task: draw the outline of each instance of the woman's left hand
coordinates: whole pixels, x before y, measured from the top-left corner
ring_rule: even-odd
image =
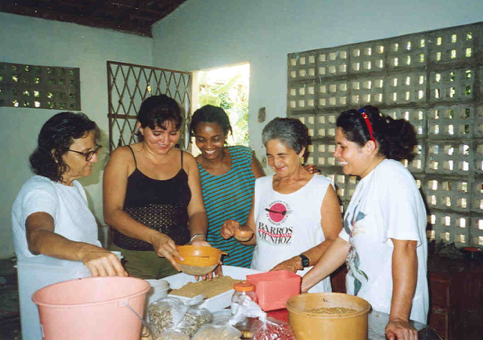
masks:
[[[222,265],[222,261],[220,261],[216,268],[212,272],[202,276],[195,276],[195,280],[198,281],[200,277],[202,280],[206,280],[207,279],[211,281],[213,278],[217,277],[221,277],[223,276]]]
[[[308,165],[304,165],[304,167],[308,172],[312,174],[317,173],[319,172],[316,165],[310,164]]]
[[[408,320],[398,319],[390,319],[385,329],[386,337],[390,340],[417,340],[418,338],[417,331],[409,324]]]
[[[270,270],[270,271],[274,271],[285,270],[295,273],[300,269],[302,269],[301,266],[301,260],[298,256],[284,261],[280,263]]]

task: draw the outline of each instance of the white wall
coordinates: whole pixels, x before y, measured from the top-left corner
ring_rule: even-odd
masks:
[[[286,116],[287,76],[287,53],[337,46],[477,22],[482,21],[483,0],[469,0],[464,2],[432,0],[298,0],[188,0],[173,13],[155,25],[153,30],[154,42],[154,66],[190,71],[249,61],[251,65],[250,94],[250,144],[259,157],[265,153],[260,138],[263,126],[275,116]],[[260,107],[267,107],[267,119],[265,123],[257,123],[256,114]]]
[[[81,81],[82,110],[98,123],[107,135],[107,97],[106,60],[112,60],[189,71],[221,66],[247,61],[251,62],[250,108],[250,127],[251,145],[259,157],[265,153],[259,137],[264,124],[257,123],[256,114],[260,107],[267,107],[267,121],[286,114],[287,69],[287,53],[334,46],[477,22],[482,20],[483,0],[469,0],[465,2],[429,0],[374,0],[370,1],[358,0],[188,0],[173,13],[155,25],[152,39],[100,29],[93,29],[77,25],[0,13],[0,61],[51,66],[81,67]],[[13,255],[10,226],[10,207],[21,185],[30,176],[28,157],[35,147],[35,140],[42,124],[57,111],[32,109],[13,109],[0,107],[0,136],[3,144],[0,150],[0,258]],[[102,205],[101,170],[104,164],[99,164],[91,177],[84,181],[92,208],[98,220],[102,222]]]
[[[145,65],[152,65],[152,39],[103,29],[94,29],[78,25],[0,13],[0,60],[4,62],[48,66],[80,67],[81,88],[81,110],[99,125],[104,135],[102,144],[107,147],[108,122],[107,117],[107,80],[106,61],[110,60]],[[0,136],[2,143],[0,151],[0,258],[8,257],[14,254],[11,229],[10,212],[11,206],[21,186],[31,175],[28,162],[28,157],[35,147],[37,137],[41,127],[46,120],[60,111],[56,110],[24,109],[0,107]],[[90,206],[99,222],[103,223],[102,212],[102,171],[105,160],[96,165],[91,177],[81,180],[87,190]]]

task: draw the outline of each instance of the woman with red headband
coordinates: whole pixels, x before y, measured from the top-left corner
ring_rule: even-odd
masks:
[[[363,298],[371,304],[373,309],[390,315],[386,331],[387,339],[417,339],[417,331],[410,325],[409,320],[426,323],[429,304],[429,298],[427,280],[427,249],[426,230],[427,216],[424,203],[413,177],[400,161],[404,159],[412,160],[414,156],[414,148],[417,143],[413,126],[404,119],[395,120],[380,113],[377,107],[367,106],[362,109],[345,111],[338,116],[335,140],[336,148],[334,155],[342,166],[344,174],[361,177],[345,213],[343,230],[311,271],[304,276],[302,284],[302,291],[306,291],[346,262],[348,269],[346,280],[347,293]]]

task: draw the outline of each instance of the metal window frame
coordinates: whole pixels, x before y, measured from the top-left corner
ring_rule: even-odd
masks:
[[[164,94],[174,99],[180,104],[184,118],[181,132],[180,145],[182,149],[187,149],[189,118],[191,107],[191,97],[192,73],[162,68],[111,61],[107,61],[108,95],[109,148],[109,154],[117,147],[137,142],[135,135],[137,130],[136,125],[136,118],[139,107],[143,100],[150,96]]]

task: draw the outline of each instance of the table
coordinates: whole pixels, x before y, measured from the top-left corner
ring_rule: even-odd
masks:
[[[385,328],[389,320],[389,314],[384,313],[373,310],[369,313],[368,324],[368,340],[386,340],[385,333]],[[418,330],[418,340],[441,340],[441,338],[431,326],[420,323],[415,321],[411,321],[412,325]],[[268,312],[268,316],[276,319],[282,321],[288,322],[288,312],[285,308],[284,310],[272,311],[274,312]]]
[[[386,340],[385,333],[384,331],[389,319],[389,314],[383,313],[374,310],[370,312],[368,322],[368,340]],[[419,322],[411,321],[412,325],[418,330],[418,340],[441,340],[441,338],[435,331],[431,326],[420,323]],[[280,310],[268,313],[269,317],[272,317],[278,320],[284,321],[288,321],[288,312],[285,308],[285,310]],[[140,340],[151,340],[153,339],[147,336]]]

